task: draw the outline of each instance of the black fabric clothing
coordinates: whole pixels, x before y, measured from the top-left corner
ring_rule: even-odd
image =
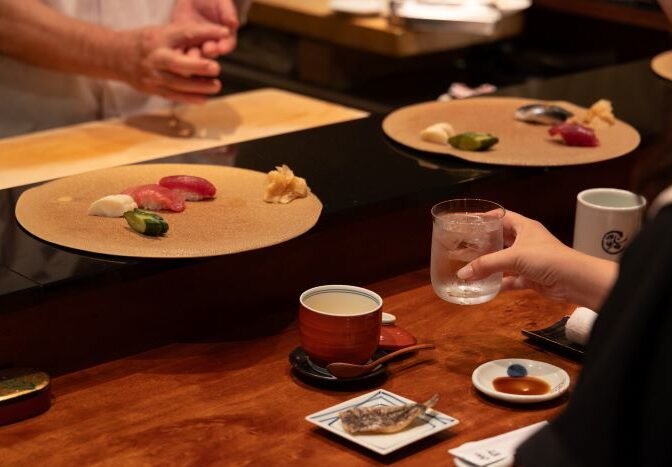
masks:
[[[527,467],[571,467],[630,466],[645,467],[672,466],[672,457],[666,443],[672,443],[672,206],[668,206],[659,213],[655,220],[645,226],[623,254],[617,282],[603,306],[596,321],[577,386],[564,412],[522,445],[516,455],[516,465]]]

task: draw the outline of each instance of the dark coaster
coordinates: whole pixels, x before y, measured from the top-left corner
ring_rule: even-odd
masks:
[[[521,333],[527,337],[535,343],[541,346],[558,352],[578,360],[582,360],[585,352],[585,347],[579,344],[573,342],[566,338],[565,331],[565,326],[569,317],[565,315],[561,320],[546,328],[535,330],[522,330]]]
[[[371,372],[367,374],[353,378],[338,378],[330,373],[324,368],[313,363],[301,347],[296,347],[289,355],[289,362],[296,373],[308,380],[321,383],[335,384],[339,384],[368,381],[376,378],[385,373],[387,364],[382,364],[377,367]],[[388,353],[383,350],[377,350],[372,359],[380,358]]]

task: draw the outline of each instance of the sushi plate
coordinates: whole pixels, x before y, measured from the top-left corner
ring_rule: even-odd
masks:
[[[343,411],[356,407],[389,406],[397,406],[416,403],[411,400],[383,389],[379,389],[354,398],[312,414],[306,417],[307,421],[346,439],[380,454],[385,455],[397,450],[414,442],[432,435],[458,424],[458,420],[435,410],[431,409],[416,419],[409,427],[396,433],[370,434],[349,434],[342,427],[338,414]]]
[[[672,51],[667,51],[657,55],[652,59],[651,63],[651,67],[654,72],[659,76],[667,80],[672,81]]]
[[[596,132],[601,144],[596,147],[569,147],[559,139],[548,136],[549,126],[522,122],[514,118],[514,110],[526,104],[545,103],[558,105],[580,116],[586,109],[567,102],[505,97],[477,97],[461,100],[425,102],[401,108],[388,115],[383,122],[383,131],[391,140],[406,147],[419,151],[456,157],[472,162],[488,164],[519,166],[558,166],[584,164],[611,159],[628,154],[639,145],[640,136],[636,129],[619,119],[612,127],[599,128]],[[499,142],[488,151],[469,151],[456,149],[451,146],[423,141],[419,135],[422,129],[439,122],[449,122],[457,133],[471,131],[491,133],[499,138]]]
[[[323,205],[314,194],[287,204],[272,204],[263,201],[266,173],[225,166],[186,164],[139,164],[95,171],[55,180],[25,191],[17,202],[15,213],[19,224],[34,236],[56,245],[92,253],[128,257],[155,258],[190,258],[223,255],[256,249],[280,243],[296,237],[310,229],[318,220]],[[156,182],[162,177],[177,174],[193,175],[208,179],[217,187],[216,199],[197,202],[188,202],[185,210],[179,213],[164,211],[159,212],[170,225],[166,236],[151,237],[138,234],[129,227],[124,218],[108,218],[87,215],[88,206],[94,201],[106,195],[118,193],[129,187]]]

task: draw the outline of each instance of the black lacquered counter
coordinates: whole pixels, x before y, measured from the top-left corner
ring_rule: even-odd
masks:
[[[456,195],[461,192],[460,185],[501,172],[504,168],[492,166],[478,166],[455,159],[443,163],[441,171],[419,165],[417,160],[395,149],[380,130],[382,116],[375,117],[247,142],[218,150],[210,150],[164,158],[150,163],[170,163],[228,165],[265,172],[283,163],[308,180],[311,188],[325,205],[320,225],[340,216],[363,215],[368,208],[393,209],[396,204]],[[38,285],[46,286],[148,261],[126,258],[107,257],[69,250],[46,244],[23,231],[16,223],[13,213],[13,206],[27,186],[0,191],[1,195],[12,208],[4,212],[2,221],[5,246],[0,261],[4,266]]]
[[[447,198],[468,196],[492,199],[513,210],[541,220],[564,241],[571,242],[575,197],[580,190],[601,185],[638,190],[650,199],[663,187],[672,182],[671,125],[672,84],[658,78],[643,61],[500,90],[499,95],[565,100],[586,106],[603,97],[613,101],[616,115],[641,131],[642,145],[631,155],[596,164],[550,168],[529,168],[477,165],[449,157],[430,155],[403,148],[387,139],[381,129],[382,115],[243,143],[234,146],[165,158],[151,163],[184,163],[229,165],[266,172],[283,162],[306,180],[325,206],[318,224],[303,236],[269,248],[232,255],[196,260],[146,260],[93,256],[48,245],[24,232],[14,221],[14,204],[25,187],[0,191],[0,239],[0,363],[38,365],[56,374],[180,339],[192,339],[215,333],[222,339],[240,339],[279,330],[294,318],[289,312],[279,312],[293,307],[301,290],[321,283],[334,282],[360,285],[428,265],[431,230],[430,205]]]

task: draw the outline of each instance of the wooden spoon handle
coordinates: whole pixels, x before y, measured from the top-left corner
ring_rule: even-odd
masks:
[[[418,344],[403,348],[388,354],[366,365],[374,367],[395,358],[400,355],[424,349],[434,349],[436,345],[432,344]]]

